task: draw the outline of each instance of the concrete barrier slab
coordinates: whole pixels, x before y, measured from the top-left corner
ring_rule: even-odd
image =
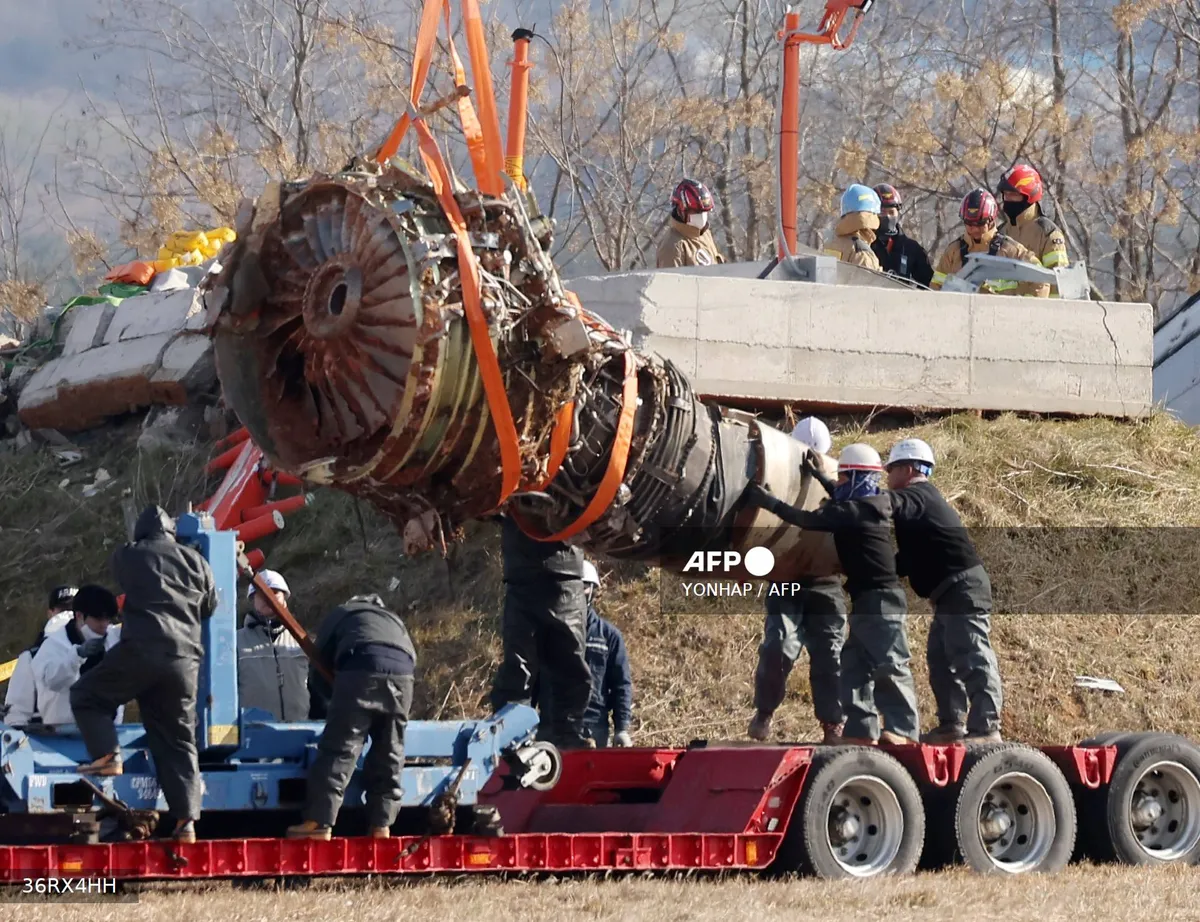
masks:
[[[792,402],[857,409],[882,407],[999,410],[1134,417],[1147,414],[1152,407],[1153,311],[1149,305],[941,293],[862,284],[834,285],[720,276],[709,270],[703,273],[635,272],[578,278],[567,283],[586,306],[618,328],[630,330],[636,343],[676,362],[699,394],[748,402]]]

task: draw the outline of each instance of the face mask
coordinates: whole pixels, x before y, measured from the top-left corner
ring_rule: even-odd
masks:
[[[846,483],[838,483],[835,487],[832,498],[835,502],[861,498],[878,494],[879,490],[880,473],[871,471],[850,471]]]
[[[1003,203],[1003,210],[1010,220],[1014,222],[1029,206],[1027,202],[1013,202],[1007,201]]]
[[[689,216],[687,222],[689,225],[698,229],[702,229],[706,227],[708,222],[708,216],[707,212],[700,212]]]
[[[898,217],[887,215],[881,215],[880,219],[879,234],[885,236],[893,236],[899,233],[900,226]]]
[[[104,633],[99,633],[95,631],[84,622],[81,627],[81,634],[85,641],[101,638],[107,635]]]

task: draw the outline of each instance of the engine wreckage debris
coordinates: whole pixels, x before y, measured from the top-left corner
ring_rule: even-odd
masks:
[[[218,370],[227,399],[274,466],[370,500],[395,522],[413,549],[444,544],[463,522],[503,507],[531,534],[572,540],[613,558],[652,560],[677,568],[695,549],[770,546],[776,557],[775,579],[837,571],[830,541],[786,527],[769,513],[738,506],[750,478],[768,484],[776,494],[811,508],[825,493],[799,472],[800,444],[751,417],[700,401],[671,362],[639,350],[566,292],[520,200],[455,194],[478,265],[479,317],[472,337],[469,266],[461,265],[455,230],[433,186],[395,160],[388,165],[273,186],[238,216],[237,240],[206,296]],[[511,411],[510,446],[496,391]],[[515,479],[505,466],[519,460],[519,487],[505,496]]]

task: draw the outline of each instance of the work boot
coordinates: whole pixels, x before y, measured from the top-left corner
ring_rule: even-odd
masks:
[[[119,753],[109,753],[89,763],[78,765],[77,770],[79,774],[106,777],[119,776],[123,774],[123,766]]]
[[[966,734],[965,728],[957,724],[942,724],[920,737],[920,742],[932,745],[950,745],[963,741]]]
[[[301,824],[289,827],[286,832],[286,837],[290,839],[309,839],[323,841],[330,841],[332,830],[330,826],[324,826],[312,820],[306,820]]]
[[[823,736],[822,744],[827,745],[836,745],[841,742],[844,724],[840,723],[828,723],[822,722]]]
[[[170,838],[179,843],[192,843],[196,842],[196,835],[193,820],[180,820],[175,826]]]
[[[378,827],[370,827],[369,834],[370,837],[376,839],[386,839],[391,837],[390,827],[384,826]]]
[[[998,729],[977,733],[972,733],[965,736],[963,742],[968,745],[973,745],[999,743],[1003,741],[1001,733]]]
[[[751,721],[748,728],[747,732],[750,739],[756,741],[761,742],[765,741],[769,738],[772,718],[772,714],[759,711],[757,711]]]
[[[917,745],[917,741],[899,734],[885,730],[880,733],[879,744],[887,746],[902,746]]]

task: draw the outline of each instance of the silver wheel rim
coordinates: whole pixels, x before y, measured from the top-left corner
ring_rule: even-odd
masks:
[[[1057,831],[1052,799],[1042,784],[1030,774],[1012,771],[997,778],[985,793],[977,814],[977,834],[985,852],[996,869],[1015,874],[1034,870],[1043,862],[1053,843]]]
[[[1135,839],[1146,854],[1160,861],[1174,861],[1188,855],[1200,841],[1200,781],[1192,771],[1178,762],[1163,761],[1149,765],[1137,780],[1129,802],[1129,825]]]
[[[841,868],[852,876],[865,878],[885,872],[890,868],[900,850],[904,829],[904,816],[895,791],[881,779],[870,775],[859,775],[849,779],[840,786],[833,797],[826,820],[826,836],[831,853]]]

